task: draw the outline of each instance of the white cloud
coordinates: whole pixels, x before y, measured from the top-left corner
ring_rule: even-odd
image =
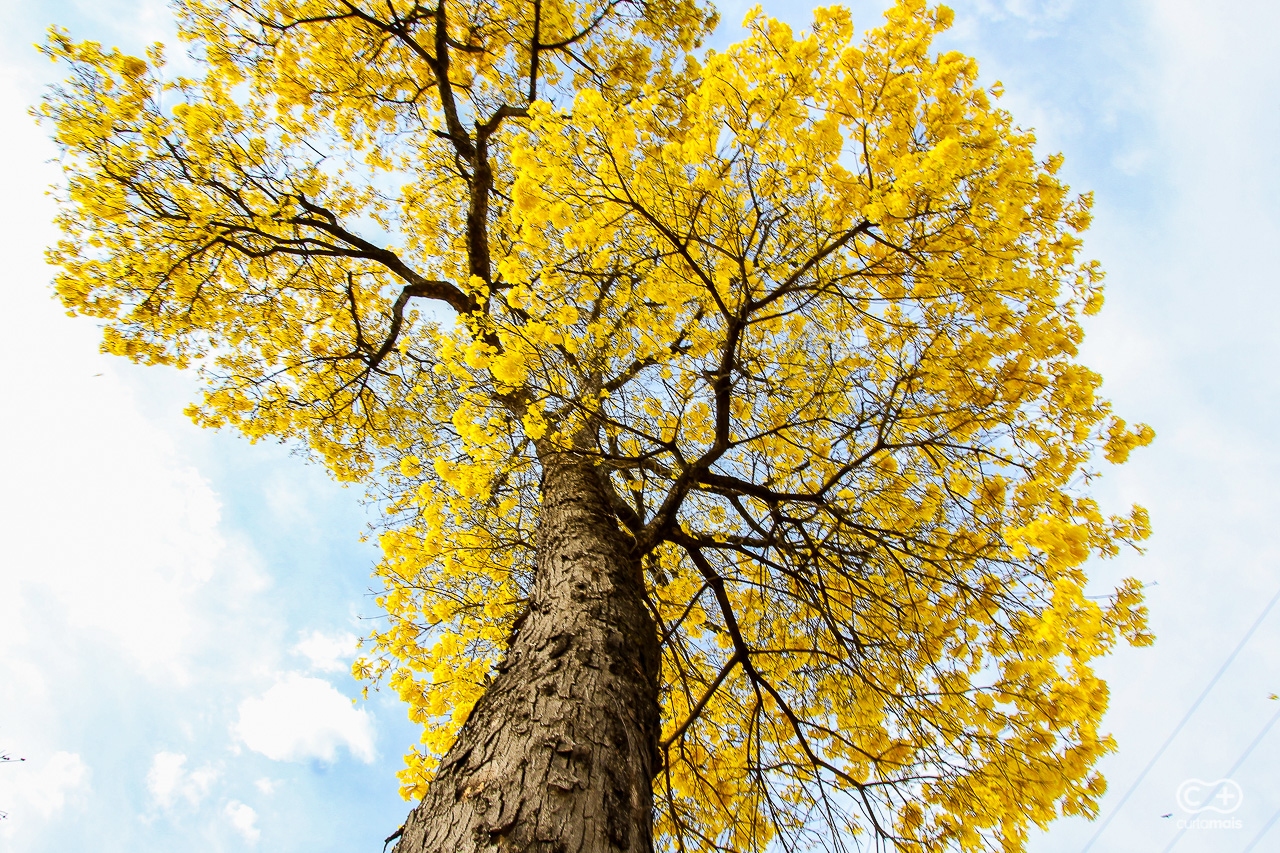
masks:
[[[227,803],[224,811],[232,825],[250,845],[256,844],[260,836],[260,832],[256,825],[257,813],[253,808],[239,801],[233,800]]]
[[[355,635],[346,632],[333,635],[326,635],[318,631],[313,631],[294,646],[294,651],[306,657],[315,669],[328,672],[348,671],[356,649],[357,639]]]
[[[333,761],[338,747],[345,746],[352,755],[368,764],[375,758],[372,721],[364,709],[353,707],[350,700],[324,680],[290,673],[259,697],[247,699],[239,705],[239,719],[233,730],[248,748],[276,761],[297,761],[311,759]]]
[[[202,767],[205,758],[223,750],[237,700],[269,686],[262,674],[278,672],[301,628],[294,611],[256,593],[273,580],[255,549],[260,512],[240,513],[244,505],[261,506],[255,466],[275,448],[243,449],[234,437],[199,431],[179,413],[196,392],[194,377],[166,369],[142,369],[98,352],[99,324],[91,318],[68,319],[51,296],[43,249],[58,238],[47,187],[59,180],[47,128],[36,128],[26,111],[45,83],[68,73],[31,51],[46,21],[35,29],[5,28],[0,71],[0,114],[6,157],[0,165],[0,239],[5,249],[6,310],[0,313],[0,349],[13,369],[0,371],[0,395],[11,404],[11,416],[0,422],[0,440],[7,450],[0,468],[0,534],[7,545],[0,566],[0,736],[29,760],[0,769],[1,851],[16,853],[126,846],[146,850],[178,849],[166,837],[205,829],[211,819],[229,840],[232,824],[251,842],[258,834],[252,809],[223,813],[227,792],[256,799],[257,759]],[[134,51],[172,25],[165,2],[122,0],[76,2],[86,14],[58,13],[78,37],[92,37]],[[354,756],[373,757],[372,726],[343,701],[306,725],[298,755],[333,753],[344,745]],[[323,492],[285,485],[268,507],[278,515],[291,507],[287,499],[302,494],[301,509],[329,510]],[[341,614],[351,605],[338,585],[329,585],[307,601],[309,614],[331,605]],[[286,521],[307,521],[328,536],[329,518],[266,518],[288,533]],[[168,37],[173,74],[183,70],[185,52]],[[21,4],[7,4],[1,19],[31,18]],[[313,553],[290,547],[300,566],[316,561]],[[212,483],[218,483],[233,511],[224,513]]]
[[[62,810],[69,796],[88,791],[90,770],[78,754],[58,751],[42,766],[26,788],[25,799],[46,818]]]
[[[175,804],[180,797],[192,805],[197,805],[207,794],[219,774],[217,769],[208,764],[188,773],[184,768],[188,757],[182,754],[163,751],[156,754],[147,776],[147,787],[155,802],[163,808],[168,808]]]
[[[269,795],[273,794],[279,782],[268,777],[263,777],[256,780],[254,784],[258,791],[265,795]]]
[[[126,389],[110,375],[91,377],[87,363],[73,393],[43,404],[50,420],[37,423],[14,420],[6,430],[6,445],[28,448],[7,462],[11,501],[4,524],[6,541],[14,544],[14,565],[57,565],[58,573],[25,572],[19,596],[50,604],[78,634],[119,647],[138,667],[158,675],[183,676],[193,633],[192,602],[213,573],[214,559],[223,546],[218,533],[219,501],[198,471],[178,461],[170,443],[134,409]],[[29,388],[6,388],[8,399],[33,399]],[[60,527],[68,517],[76,519],[75,536]],[[95,429],[83,428],[91,418]]]
[[[78,754],[58,750],[43,761],[32,759],[7,767],[0,776],[0,803],[9,816],[0,827],[0,835],[7,837],[34,815],[48,820],[63,811],[69,801],[89,791],[90,769]]]
[[[50,221],[53,211],[42,190],[58,176],[39,164],[52,154],[36,128],[6,135],[7,152],[24,167],[0,172],[0,189],[6,198],[32,199],[0,208],[0,232],[23,235],[22,244],[8,254],[7,278],[15,283],[10,309],[0,315],[0,333],[7,355],[41,351],[39,367],[0,374],[0,396],[9,401],[26,401],[31,416],[7,418],[0,425],[0,443],[20,451],[7,453],[0,499],[7,509],[0,518],[0,535],[6,543],[6,563],[22,570],[4,574],[0,596],[27,612],[53,614],[70,629],[65,637],[107,643],[154,675],[179,676],[199,621],[192,618],[193,600],[211,578],[221,546],[219,501],[203,477],[181,457],[173,442],[141,409],[119,372],[122,366],[97,352],[98,333],[90,322],[68,320],[51,300],[45,285],[53,271],[44,264],[40,249],[58,236]],[[0,632],[0,658],[18,657],[11,646],[42,630],[61,630],[45,620]],[[0,85],[0,112],[17,115],[26,96]]]

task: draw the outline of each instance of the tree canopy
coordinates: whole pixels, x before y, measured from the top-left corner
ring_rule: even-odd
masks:
[[[1121,640],[1147,644],[1140,585],[1129,580],[1104,601],[1085,596],[1085,562],[1148,536],[1145,510],[1108,515],[1089,494],[1099,457],[1118,464],[1154,433],[1125,423],[1099,394],[1100,377],[1077,361],[1082,316],[1102,307],[1100,268],[1080,255],[1092,198],[1071,193],[1057,176],[1063,158],[1037,156],[1033,133],[1016,125],[969,57],[933,48],[952,12],[901,0],[861,38],[843,8],[818,9],[807,33],[752,12],[745,40],[720,53],[699,48],[716,16],[692,0],[382,0],[180,0],[180,30],[204,76],[167,78],[160,46],[139,59],[53,29],[43,50],[71,71],[39,108],[64,152],[56,291],[70,312],[100,318],[105,349],[142,362],[196,368],[207,390],[190,412],[198,423],[298,442],[341,479],[364,483],[384,507],[381,621],[355,675],[396,689],[425,733],[401,775],[405,797],[422,797],[480,697],[501,671],[531,602],[546,466],[570,458],[595,471],[616,538],[644,569],[644,600],[662,647],[653,833],[664,850],[763,850],[767,844],[1023,850],[1028,828],[1063,814],[1093,814],[1105,785],[1094,765],[1115,743],[1099,729],[1108,694],[1090,663]]]

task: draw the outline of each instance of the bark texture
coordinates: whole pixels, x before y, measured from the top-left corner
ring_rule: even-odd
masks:
[[[461,730],[426,795],[407,820],[395,853],[454,853],[458,851],[537,851],[541,853],[652,853],[652,778],[657,768],[659,646],[655,626],[645,606],[642,571],[612,515],[592,465],[558,459],[545,467],[535,582],[528,613],[519,624],[507,660]]]

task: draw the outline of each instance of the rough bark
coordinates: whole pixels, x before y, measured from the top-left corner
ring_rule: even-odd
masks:
[[[536,575],[529,608],[515,634],[507,660],[461,730],[426,795],[407,820],[395,853],[454,853],[458,851],[538,851],[542,853],[652,853],[652,778],[657,769],[659,648],[656,629],[644,602],[642,570],[612,515],[593,466],[559,458],[545,467]]]

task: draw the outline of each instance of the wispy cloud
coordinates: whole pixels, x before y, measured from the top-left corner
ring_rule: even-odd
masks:
[[[180,798],[193,806],[198,805],[209,792],[212,785],[219,775],[218,769],[208,764],[189,772],[185,769],[187,755],[162,751],[155,755],[146,780],[147,788],[156,804],[163,808],[171,808]]]
[[[291,672],[260,696],[246,700],[239,705],[239,718],[234,728],[235,735],[250,749],[276,761],[297,761],[316,759],[328,762],[335,760],[337,749],[344,746],[354,757],[368,764],[375,759],[373,724],[365,709],[353,707],[351,701],[326,681]]]
[[[317,631],[311,631],[294,646],[294,651],[308,659],[314,669],[326,672],[335,672],[348,671],[356,650],[357,639],[355,635],[347,632],[330,635]]]
[[[245,840],[249,845],[255,845],[260,837],[260,831],[257,827],[257,812],[251,807],[236,800],[231,800],[225,807],[224,812],[232,826]]]
[[[9,819],[0,824],[0,837],[9,838],[33,816],[48,820],[62,813],[69,803],[89,793],[91,771],[79,754],[58,751],[42,759],[31,758],[21,764],[6,768],[8,772],[0,776],[0,804],[9,815]]]

